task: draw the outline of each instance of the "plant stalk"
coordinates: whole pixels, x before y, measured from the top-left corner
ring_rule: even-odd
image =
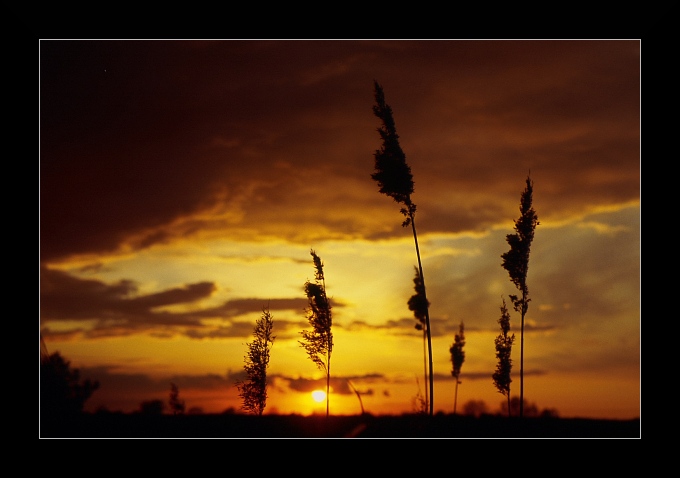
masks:
[[[421,258],[417,236],[415,222],[413,213],[409,211],[409,216],[413,234],[418,262],[419,272],[422,282],[424,299],[426,307],[425,312],[428,349],[429,363],[429,412],[430,416],[433,416],[434,393],[433,380],[433,357],[431,337],[431,332],[429,311],[429,307],[426,294],[425,280],[424,278]]]

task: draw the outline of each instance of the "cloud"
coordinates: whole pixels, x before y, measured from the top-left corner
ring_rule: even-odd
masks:
[[[282,310],[290,310],[303,311],[308,305],[307,300],[303,297],[299,298],[294,298],[284,299],[278,298],[270,299],[252,298],[234,299],[227,301],[218,307],[205,309],[197,312],[197,315],[203,317],[234,317],[254,312],[262,312],[263,308],[267,308],[271,311]]]
[[[420,323],[414,318],[409,318],[389,319],[382,323],[368,323],[364,321],[353,321],[345,326],[350,331],[357,331],[366,330],[383,331],[393,335],[418,336],[423,333],[416,330],[415,326]],[[458,332],[459,325],[447,318],[439,317],[430,317],[431,337],[438,337],[451,336]]]
[[[121,280],[110,285],[99,280],[79,278],[64,272],[43,267],[41,271],[41,290],[40,299],[42,330],[44,336],[71,338],[81,334],[90,338],[126,335],[152,332],[160,336],[171,336],[178,333],[194,338],[246,337],[252,335],[254,323],[234,319],[255,312],[261,312],[266,306],[271,311],[302,311],[309,305],[305,298],[235,299],[227,301],[217,307],[201,308],[200,301],[209,298],[216,289],[215,283],[206,281],[139,296],[137,284],[130,280]],[[277,332],[285,333],[288,328],[299,327],[302,323],[283,320],[276,320]],[[159,309],[167,306],[192,306],[191,310],[183,312],[173,312]],[[209,318],[220,318],[224,325],[207,324],[203,321]],[[343,301],[333,299],[332,307],[344,307]]]
[[[78,254],[123,253],[210,232],[251,238],[274,235],[298,242],[348,237],[376,238],[399,230],[398,212],[391,223],[377,218],[388,217],[395,206],[375,192],[371,177],[374,150],[380,145],[372,112],[372,78],[382,79],[416,184],[414,199],[419,208],[418,222],[431,231],[482,231],[513,212],[514,186],[530,169],[542,191],[540,200],[545,219],[597,203],[610,204],[639,197],[639,44],[635,42],[479,42],[441,41],[380,42],[236,41],[209,42],[196,49],[187,42],[75,42],[45,41],[41,43],[41,260],[56,261]],[[408,61],[418,65],[395,73],[394,67]],[[229,148],[216,147],[216,138]]]
[[[61,271],[41,267],[41,316],[44,322],[59,320],[88,320],[97,319],[124,320],[132,322],[188,324],[197,323],[185,314],[173,314],[153,311],[157,308],[170,305],[193,303],[210,296],[215,290],[215,285],[210,282],[202,282],[147,295],[137,295],[138,290],[136,284],[130,280],[121,280],[113,284],[106,284],[102,281],[91,279],[81,279]]]
[[[487,372],[468,372],[461,370],[460,380],[480,381],[479,380],[485,381],[490,381],[495,370],[490,370]],[[536,377],[544,375],[550,372],[543,369],[525,369],[523,374],[527,377]],[[434,380],[440,382],[453,381],[454,377],[450,374],[442,374],[434,373]]]
[[[333,394],[347,395],[351,395],[356,393],[352,387],[351,383],[358,384],[369,384],[378,381],[382,383],[385,379],[382,375],[376,374],[369,374],[364,376],[353,376],[349,377],[337,376],[330,376],[330,384]],[[326,390],[326,378],[316,379],[301,378],[299,377],[295,378],[279,375],[272,376],[278,384],[281,381],[285,382],[287,387],[294,392],[311,392],[315,390]],[[368,388],[366,389],[358,390],[361,395],[374,395],[373,389]]]

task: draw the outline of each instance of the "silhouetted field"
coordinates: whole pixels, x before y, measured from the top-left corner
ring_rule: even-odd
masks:
[[[443,414],[432,417],[425,415],[373,416],[329,416],[269,415],[259,416],[234,414],[180,415],[152,415],[112,413],[82,414],[72,418],[42,420],[40,424],[40,438],[267,438],[366,438],[394,439],[405,438],[591,438],[641,438],[640,420],[604,420],[551,418],[513,418],[494,416],[473,417]]]

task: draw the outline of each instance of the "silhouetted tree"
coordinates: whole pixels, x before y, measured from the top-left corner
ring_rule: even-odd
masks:
[[[511,376],[512,363],[511,356],[511,350],[515,338],[514,334],[509,335],[510,325],[510,318],[504,298],[500,307],[501,315],[498,321],[501,328],[501,332],[495,339],[496,356],[498,360],[496,370],[492,376],[493,382],[500,393],[507,397],[508,404],[508,411],[510,411],[510,385],[512,381]]]
[[[331,306],[326,293],[325,279],[322,261],[315,251],[311,249],[315,271],[315,282],[306,281],[304,289],[308,299],[309,306],[306,310],[309,323],[312,327],[311,331],[303,330],[301,333],[303,340],[299,342],[306,351],[309,357],[316,366],[326,374],[326,416],[329,416],[330,379],[331,375],[331,357],[333,345]]]
[[[273,324],[273,318],[268,308],[263,308],[262,316],[256,321],[253,342],[248,343],[248,353],[244,358],[244,368],[248,377],[247,381],[236,382],[243,402],[242,408],[256,415],[262,415],[266,406],[267,394],[267,369],[269,365],[271,347],[275,338],[272,334]]]
[[[540,417],[547,418],[559,418],[559,413],[557,409],[553,408],[545,408],[544,410],[543,408],[539,414]]]
[[[50,355],[46,353],[41,355],[40,379],[40,408],[42,416],[49,417],[62,417],[83,412],[85,403],[99,387],[99,382],[88,379],[80,382],[80,374],[78,369],[71,369],[70,364],[58,351]]]
[[[478,418],[480,416],[488,413],[488,408],[486,404],[483,400],[469,400],[463,404],[463,414],[467,416],[473,416]]]
[[[449,351],[450,351],[452,363],[452,375],[456,382],[455,386],[454,405],[454,415],[456,412],[458,385],[461,383],[459,379],[462,365],[465,359],[465,352],[462,350],[465,344],[464,329],[464,323],[462,321],[459,327],[459,334],[455,334],[454,338],[454,342]]]
[[[427,353],[426,349],[427,337],[426,314],[429,303],[425,296],[424,284],[423,283],[417,266],[414,266],[415,272],[415,276],[413,280],[414,284],[415,294],[409,298],[408,303],[409,310],[413,311],[414,315],[418,322],[415,326],[416,330],[422,331],[423,337],[423,354],[424,380],[427,384],[428,377],[427,370]],[[425,392],[425,401],[426,409],[428,406],[428,392],[426,387]]]
[[[501,402],[500,406],[502,414],[508,413],[509,416],[513,414],[518,417],[520,408],[524,408],[524,413],[526,417],[539,417],[539,409],[535,403],[531,403],[525,400],[525,403],[523,407],[520,407],[520,398],[517,396],[513,396],[510,400]]]
[[[146,415],[161,415],[165,409],[165,405],[163,401],[159,399],[152,399],[140,403],[138,413]]]
[[[179,399],[179,390],[177,385],[173,383],[170,383],[170,392],[168,404],[171,411],[174,415],[183,414],[185,410],[185,404],[184,400]]]
[[[539,224],[537,216],[532,206],[533,183],[528,175],[526,179],[526,186],[521,195],[520,204],[520,216],[515,222],[515,234],[507,234],[506,239],[510,247],[509,251],[501,255],[503,260],[502,265],[508,272],[511,280],[522,295],[509,295],[515,310],[521,313],[520,352],[520,404],[519,416],[523,417],[523,369],[524,347],[524,332],[525,316],[528,309],[529,293],[526,281],[527,277],[531,244],[534,237],[535,228]]]
[[[379,192],[393,198],[394,201],[402,205],[400,212],[404,215],[403,228],[411,225],[418,262],[419,276],[422,283],[422,292],[427,304],[425,308],[425,330],[427,337],[429,361],[429,413],[433,416],[434,386],[432,349],[429,310],[429,303],[426,298],[425,284],[415,224],[416,205],[411,201],[411,195],[414,191],[414,182],[410,167],[407,163],[404,152],[401,148],[391,108],[385,101],[384,93],[381,85],[374,81],[374,94],[376,103],[373,107],[374,114],[382,121],[382,126],[377,129],[382,140],[382,147],[374,153],[375,172],[370,175],[377,183],[379,187]]]

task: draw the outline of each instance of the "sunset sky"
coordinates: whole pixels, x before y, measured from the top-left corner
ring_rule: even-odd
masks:
[[[526,321],[524,353],[524,398],[541,409],[555,409],[561,417],[632,418],[640,416],[640,216],[640,40],[316,40],[73,41],[40,40],[39,275],[39,330],[50,353],[59,351],[83,377],[101,382],[85,410],[136,411],[143,400],[168,399],[172,381],[189,408],[215,413],[242,406],[234,381],[244,379],[244,360],[256,321],[267,306],[275,320],[266,413],[325,413],[325,404],[315,403],[310,392],[325,386],[325,380],[298,342],[306,328],[304,282],[314,278],[311,248],[324,260],[327,292],[333,302],[332,414],[391,414],[414,412],[416,395],[425,393],[422,335],[408,306],[417,259],[411,228],[403,228],[399,205],[381,193],[372,178],[380,121],[373,113],[375,80],[382,84],[415,184],[416,223],[432,320],[435,411],[453,412],[455,386],[449,349],[462,321],[465,328],[465,356],[458,390],[457,411],[469,400],[484,401],[491,413],[505,400],[490,379],[497,364],[494,345],[502,300],[518,292],[501,264],[528,174],[534,182],[533,205],[539,221],[531,251],[527,282],[531,300]],[[511,396],[519,396],[519,315],[509,306],[515,335]]]

